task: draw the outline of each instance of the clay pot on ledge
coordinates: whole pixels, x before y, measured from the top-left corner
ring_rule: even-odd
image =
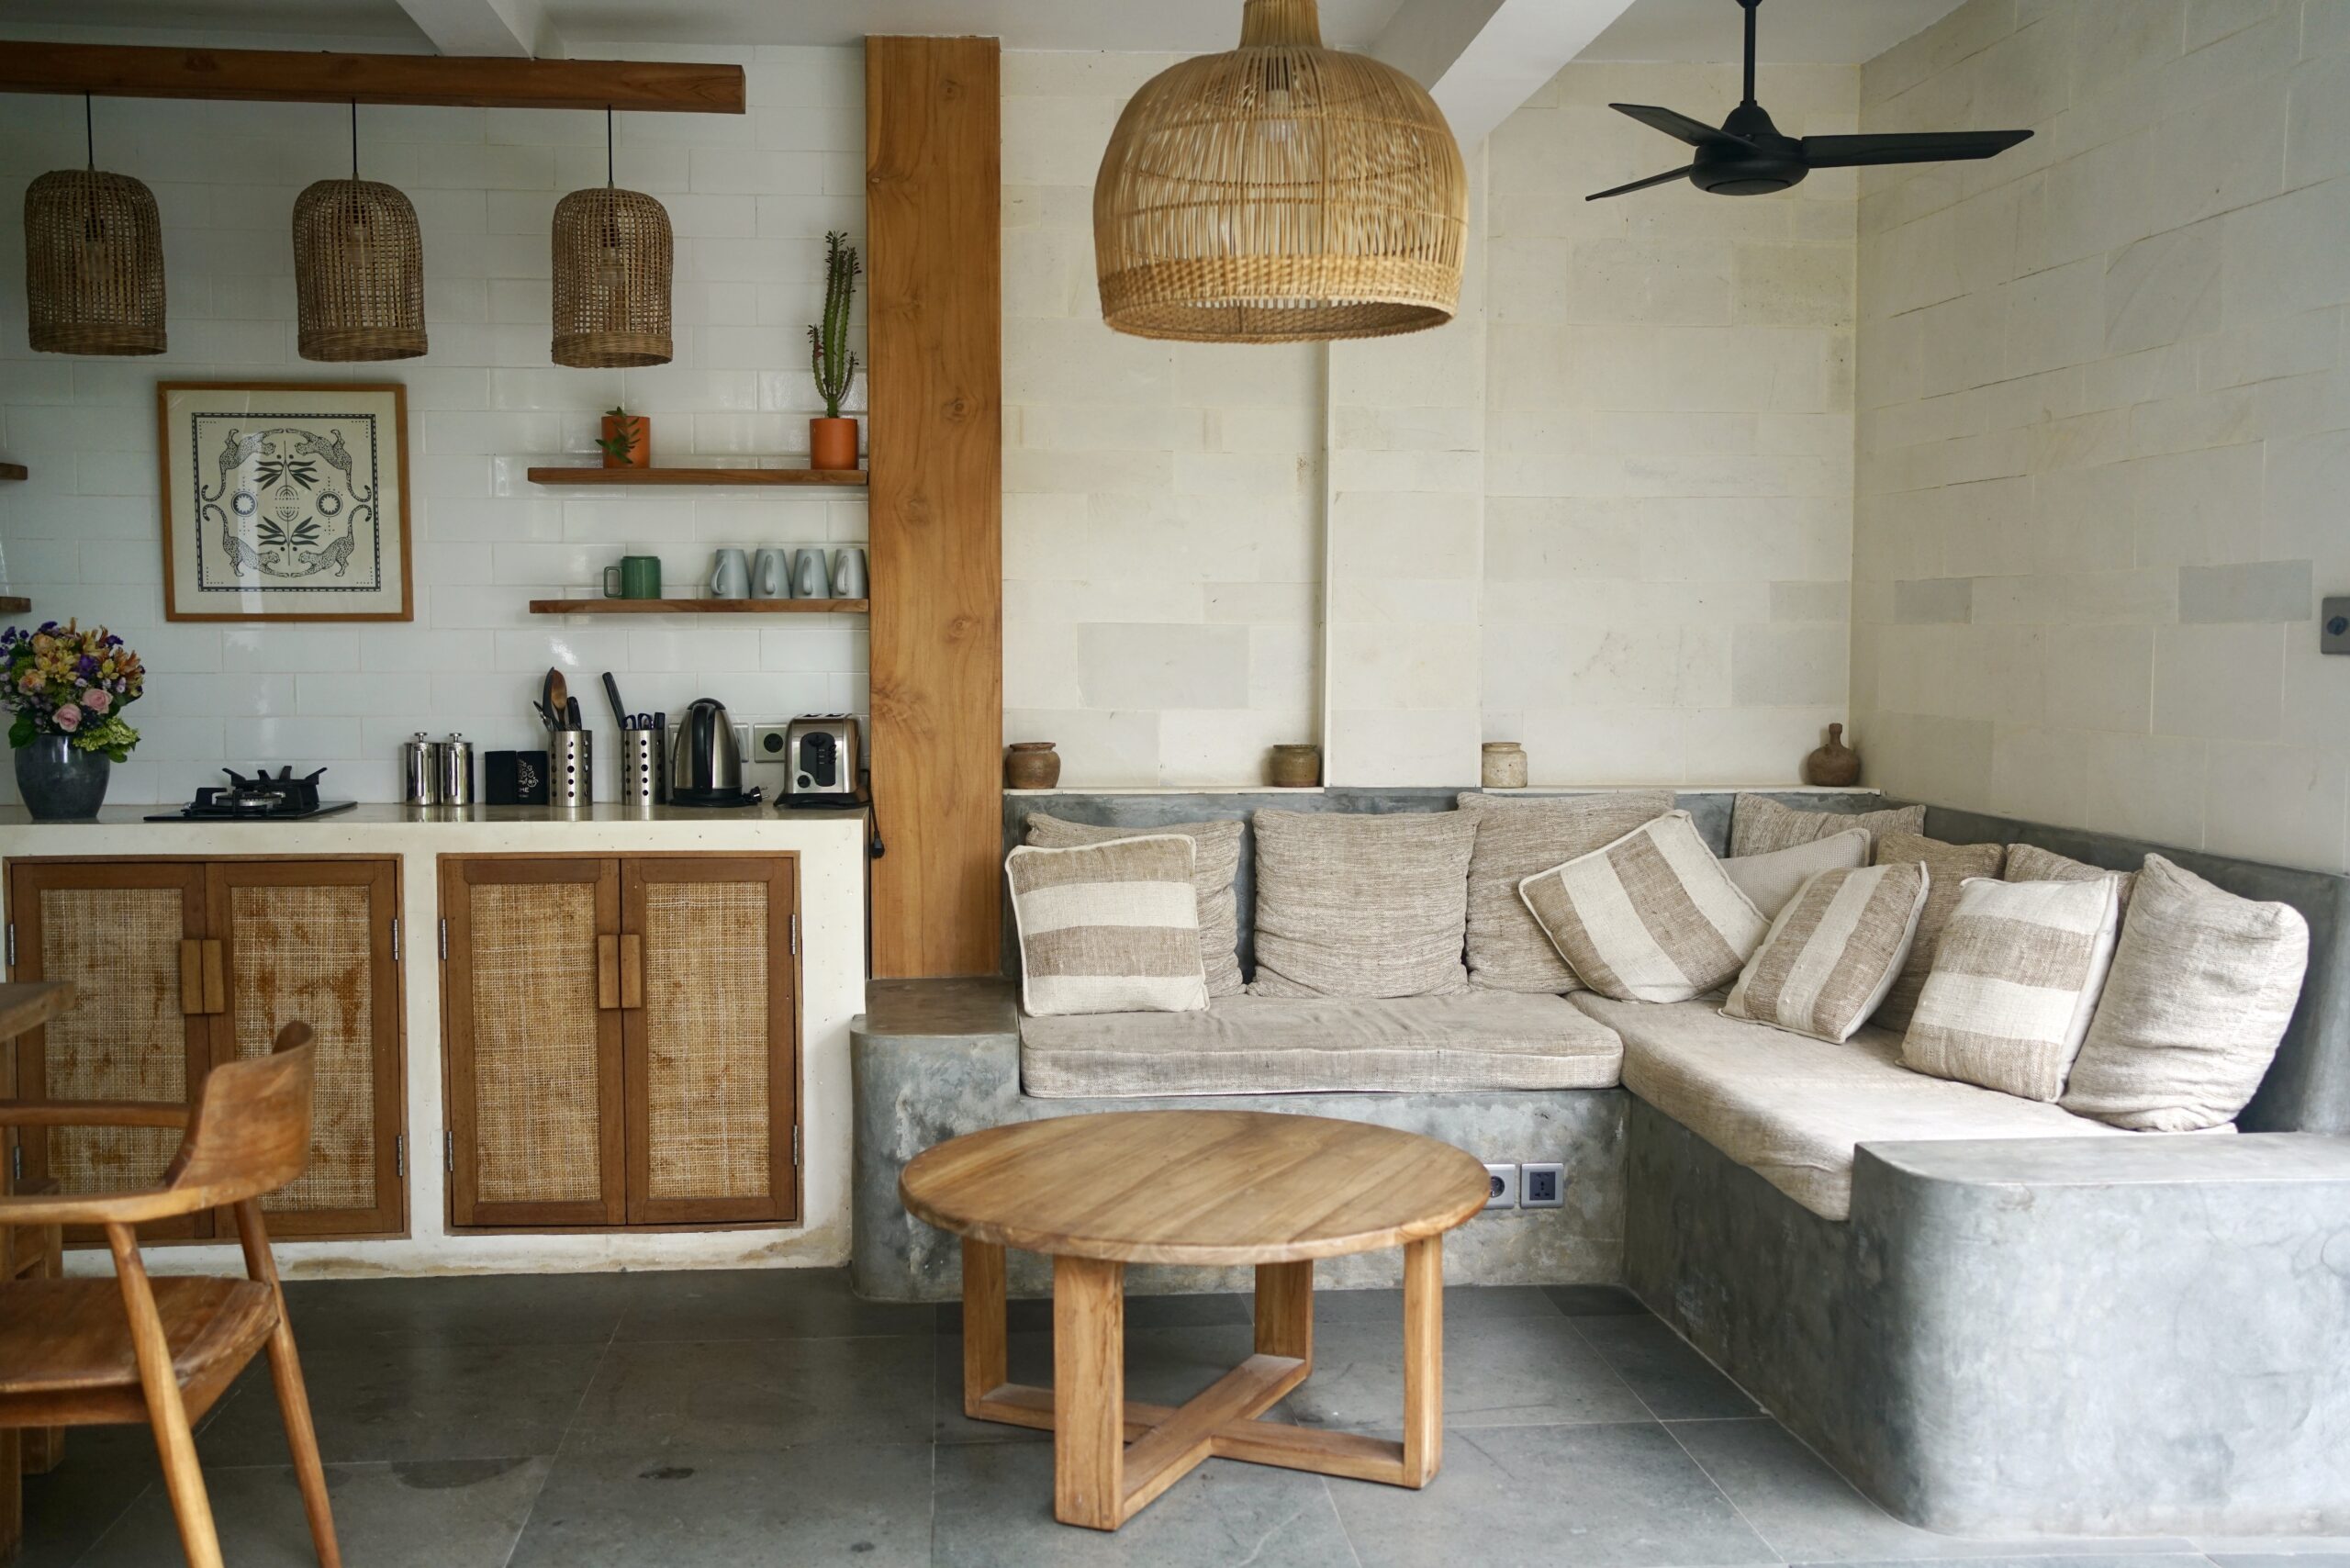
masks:
[[[1806,783],[1817,787],[1851,787],[1859,781],[1861,771],[1861,760],[1856,751],[1842,743],[1843,725],[1831,722],[1827,744],[1807,755],[1802,766],[1801,776]]]
[[[1061,773],[1061,759],[1055,749],[1055,742],[1013,743],[1007,749],[1004,770],[1005,788],[1015,790],[1049,790],[1057,787]]]
[[[1487,742],[1482,747],[1481,784],[1486,790],[1526,788],[1528,780],[1528,761],[1521,744],[1514,742]]]
[[[601,420],[602,466],[606,468],[650,467],[650,420],[643,416],[606,414]]]
[[[858,427],[856,419],[818,417],[810,420],[810,466],[816,470],[856,470],[858,466]]]
[[[1307,744],[1282,744],[1271,747],[1267,765],[1267,783],[1273,788],[1313,788],[1321,783],[1321,756],[1318,745]]]

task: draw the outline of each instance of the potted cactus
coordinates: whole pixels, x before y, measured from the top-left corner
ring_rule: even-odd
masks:
[[[860,265],[857,252],[842,231],[831,231],[826,234],[826,277],[822,324],[811,324],[811,366],[817,390],[826,408],[826,416],[811,419],[811,467],[817,469],[856,469],[858,465],[857,421],[840,414],[859,363],[848,345],[850,306]]]

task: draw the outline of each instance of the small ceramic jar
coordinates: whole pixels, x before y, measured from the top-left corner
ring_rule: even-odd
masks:
[[[1052,742],[1013,743],[1008,748],[1005,760],[1004,779],[1006,788],[1015,790],[1048,790],[1057,787],[1061,770],[1061,761]]]
[[[1317,745],[1307,744],[1284,744],[1272,746],[1268,759],[1267,782],[1274,788],[1311,788],[1319,785],[1321,778],[1321,755]]]
[[[1484,789],[1521,789],[1527,787],[1528,777],[1528,759],[1520,742],[1486,742],[1482,748],[1482,783]]]

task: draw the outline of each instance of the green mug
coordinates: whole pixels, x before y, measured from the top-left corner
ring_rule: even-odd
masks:
[[[603,576],[604,597],[631,599],[661,598],[661,562],[656,555],[631,555],[622,557],[617,565],[605,566]]]

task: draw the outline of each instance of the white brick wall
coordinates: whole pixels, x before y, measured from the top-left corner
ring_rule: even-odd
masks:
[[[2350,490],[2350,395],[2342,346],[2350,277],[2350,24],[2340,0],[2142,0],[2093,6],[1976,0],[1863,71],[1864,129],[2030,125],[2035,138],[1990,162],[1871,172],[1861,205],[1859,426],[1853,702],[1873,782],[1950,802],[2336,871],[2350,861],[2350,662],[2318,655],[2315,597],[2350,586],[2342,497]]]
[[[412,730],[461,730],[485,748],[544,744],[528,704],[547,665],[565,667],[590,716],[604,712],[595,676],[611,668],[632,707],[677,709],[698,695],[719,696],[743,722],[865,705],[866,630],[861,617],[728,623],[531,617],[528,599],[594,590],[603,565],[628,552],[661,554],[668,592],[699,582],[715,545],[828,545],[864,540],[865,501],[821,492],[603,492],[536,488],[521,477],[530,464],[592,457],[597,415],[618,401],[652,417],[656,462],[800,453],[812,410],[803,327],[820,309],[822,233],[833,227],[863,238],[862,50],[678,49],[611,51],[744,63],[752,111],[744,117],[621,116],[619,182],[659,196],[677,230],[677,361],[630,373],[561,370],[549,363],[549,218],[562,193],[604,180],[603,117],[590,113],[363,108],[362,172],[408,192],[424,227],[430,355],[373,367],[316,365],[295,356],[289,212],[304,184],[348,173],[345,110],[320,106],[102,100],[96,108],[99,163],[147,181],[163,213],[172,353],[142,362],[29,355],[24,317],[21,192],[32,176],[84,159],[80,106],[63,97],[0,96],[0,455],[30,466],[30,482],[0,487],[0,572],[45,617],[106,621],[143,653],[152,672],[146,699],[129,712],[144,741],[109,790],[122,803],[184,799],[227,763],[329,765],[330,790],[370,801],[397,798],[396,747]],[[412,624],[354,627],[170,625],[162,615],[153,385],[160,379],[398,380],[408,385],[417,617]]]

